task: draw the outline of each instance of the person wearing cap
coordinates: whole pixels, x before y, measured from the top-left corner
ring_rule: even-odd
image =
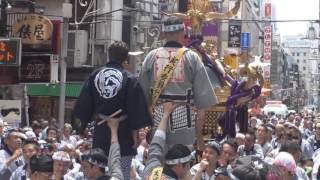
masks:
[[[204,110],[213,106],[219,102],[216,97],[211,83],[204,65],[199,55],[190,49],[183,47],[185,33],[183,20],[175,16],[170,16],[164,23],[163,27],[164,37],[166,42],[164,46],[153,50],[147,54],[144,60],[139,77],[149,105],[153,110],[154,122],[157,127],[163,115],[163,110],[160,104],[167,101],[179,102],[180,104],[175,110],[170,118],[170,127],[167,134],[167,144],[172,145],[178,142],[182,144],[192,146],[197,138],[197,144],[203,147],[204,144],[202,134],[202,129],[204,121]],[[199,111],[199,117],[196,121],[195,110],[195,106]],[[169,82],[164,86],[163,81]],[[171,70],[169,74],[167,70]]]
[[[180,144],[176,144],[171,147],[165,155],[166,145],[166,133],[169,117],[174,109],[177,105],[171,102],[167,102],[162,104],[164,113],[161,120],[156,130],[149,148],[148,157],[144,171],[142,179],[149,180],[156,179],[160,179],[175,180],[189,178],[190,174],[190,162],[192,157],[191,152],[187,146]]]
[[[85,152],[81,157],[81,165],[85,176],[90,180],[106,180],[110,179],[115,180],[120,180],[125,179],[121,168],[120,155],[120,150],[118,135],[119,123],[119,119],[112,118],[107,122],[109,129],[110,127],[111,135],[110,142],[111,140],[111,145],[109,153],[109,157],[107,157],[103,150],[99,148],[95,148]],[[105,172],[107,166],[108,170],[107,175]]]
[[[295,161],[292,155],[286,152],[280,152],[275,158],[273,162],[273,164],[279,168],[281,172],[281,179],[284,180],[290,180],[294,178],[296,172],[297,166]]]
[[[217,142],[213,141],[211,142],[210,142],[206,145],[204,150],[202,154],[202,158],[201,162],[193,166],[190,170],[193,180],[214,180],[216,175],[215,173],[215,169],[219,166],[217,162],[220,154],[221,149],[219,144]]]
[[[53,161],[52,157],[45,155],[41,155],[39,156],[35,155],[30,158],[30,169],[31,173],[30,178],[32,180],[50,180],[52,179],[53,171]]]
[[[244,157],[240,157],[235,160],[235,162],[233,162],[232,166],[228,167],[227,170],[228,175],[230,178],[226,180],[232,179],[230,180],[278,180],[282,179],[282,175],[281,172],[278,167],[272,164],[269,164],[265,162],[258,158],[250,156],[246,156]]]
[[[10,178],[10,180],[24,180],[28,178],[30,178],[30,159],[33,155],[37,155],[39,153],[40,149],[38,142],[33,140],[28,140],[27,138],[27,140],[23,142],[22,153],[25,164],[18,167],[12,174]]]
[[[254,116],[253,115],[250,119],[249,124],[250,127],[254,129],[256,129],[257,123],[257,118]]]
[[[109,60],[105,66],[99,68],[92,73],[84,85],[74,110],[75,117],[80,119],[81,127],[82,132],[92,120],[99,122],[105,119],[103,116],[113,116],[122,119],[119,126],[119,135],[121,151],[121,158],[122,170],[126,179],[130,178],[131,159],[137,154],[138,138],[138,130],[148,126],[152,126],[152,121],[142,88],[136,77],[128,71],[124,69],[123,64],[127,62],[129,49],[126,43],[121,41],[114,41],[108,49]],[[111,146],[110,135],[110,131],[105,125],[105,123],[101,124],[95,123],[93,139],[93,148],[102,148],[107,155]]]
[[[26,140],[34,141],[38,141],[37,140],[36,134],[31,130],[29,130],[25,132],[26,138]]]
[[[290,153],[293,157],[296,163],[296,164],[300,163],[302,154],[300,146],[297,142],[289,141],[289,142],[282,146],[279,151],[282,152],[286,152]],[[300,180],[309,180],[309,179],[305,171],[302,167],[298,166],[297,167],[295,175]]]
[[[21,133],[14,129],[8,131],[6,136],[5,139],[5,145],[4,149],[0,150],[0,180],[5,179],[3,180],[9,179],[13,171],[14,171],[20,166],[24,164],[23,158],[22,155],[22,147],[21,149],[22,142],[22,138]]]

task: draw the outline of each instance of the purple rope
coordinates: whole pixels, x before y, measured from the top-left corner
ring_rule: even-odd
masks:
[[[230,135],[231,137],[235,137],[236,133],[235,127],[236,121],[236,116],[237,108],[235,107],[237,100],[243,97],[252,96],[252,100],[260,96],[262,88],[260,86],[256,85],[252,87],[248,90],[247,91],[243,91],[242,89],[245,84],[245,81],[240,81],[240,82],[234,79],[229,75],[227,73],[225,77],[223,77],[223,72],[219,69],[217,65],[212,62],[211,59],[202,47],[201,45],[202,41],[201,37],[196,37],[192,39],[192,40],[188,45],[187,47],[192,47],[196,49],[201,55],[203,59],[204,60],[209,64],[214,73],[218,76],[220,80],[224,79],[225,80],[231,84],[231,94],[228,98],[226,103],[227,109],[227,110],[223,115],[218,118],[218,121],[219,125],[223,127],[223,131],[224,136]],[[243,123],[246,119],[239,119],[239,122]]]

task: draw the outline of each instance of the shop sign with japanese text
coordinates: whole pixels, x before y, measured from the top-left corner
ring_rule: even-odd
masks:
[[[272,27],[270,26],[265,26],[264,31],[264,62],[267,63],[271,63],[271,59],[272,45]]]
[[[50,63],[51,59],[51,55],[43,54],[33,54],[31,55],[24,55],[22,56],[21,69],[21,75],[20,82],[25,83],[46,83],[50,82],[51,74],[51,67]]]
[[[12,27],[13,35],[14,37],[18,37],[22,39],[22,43],[25,45],[38,45],[51,43],[52,34],[53,30],[53,25],[51,21],[51,20],[44,16],[36,14],[28,14],[23,16],[15,22],[14,23]]]
[[[241,47],[241,23],[239,22],[231,22],[229,23],[228,32],[229,30],[228,37],[228,47],[239,48]]]

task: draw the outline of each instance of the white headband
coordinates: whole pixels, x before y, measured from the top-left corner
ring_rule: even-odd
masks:
[[[177,24],[173,25],[164,25],[164,32],[172,32],[180,30],[183,30],[185,28],[184,24]]]
[[[71,162],[70,156],[66,153],[65,152],[57,151],[59,152],[55,152],[52,157],[53,160],[61,161],[66,162]]]
[[[168,160],[165,161],[165,164],[170,165],[175,165],[181,163],[182,163],[182,164],[190,161],[192,157],[192,155],[188,155],[188,156],[176,159]]]
[[[102,168],[105,168],[107,166],[103,163],[100,163],[96,160],[91,159],[93,158],[89,158],[84,161],[87,161],[92,164],[95,165],[96,165]]]

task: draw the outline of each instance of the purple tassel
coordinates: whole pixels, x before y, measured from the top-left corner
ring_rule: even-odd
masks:
[[[245,81],[241,81],[239,82],[231,77],[228,73],[224,78],[223,76],[223,72],[221,72],[217,65],[212,62],[210,58],[202,47],[201,45],[202,41],[199,37],[195,37],[187,47],[192,47],[196,49],[201,55],[203,59],[211,68],[214,73],[218,76],[220,81],[225,80],[231,84],[231,94],[228,98],[226,103],[227,111],[222,114],[218,119],[218,122],[221,127],[223,127],[223,135],[228,136],[235,137],[236,133],[235,124],[236,126],[236,116],[240,124],[241,131],[246,131],[248,126],[247,117],[244,112],[246,108],[235,108],[237,100],[243,97],[251,96],[253,100],[254,99],[261,95],[261,86],[256,85],[246,91],[241,90],[245,84]],[[239,115],[238,117],[238,113],[240,113]]]

